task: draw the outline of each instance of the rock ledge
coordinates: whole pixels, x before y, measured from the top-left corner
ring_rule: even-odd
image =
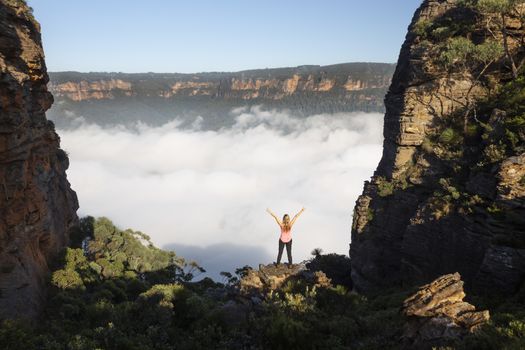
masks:
[[[441,276],[431,283],[423,286],[413,295],[404,301],[403,314],[408,318],[404,333],[404,339],[415,346],[437,344],[460,338],[467,334],[475,331],[490,319],[489,311],[476,311],[474,306],[464,301],[465,293],[463,289],[463,282],[459,273]]]
[[[294,280],[303,280],[308,284],[319,287],[327,287],[331,285],[330,279],[321,271],[312,272],[307,269],[304,263],[294,264],[290,267],[285,264],[276,265],[272,264],[266,265],[260,264],[258,270],[251,269],[247,272],[246,276],[242,278],[239,285],[241,292],[245,294],[248,293],[276,290],[283,286],[286,282]]]

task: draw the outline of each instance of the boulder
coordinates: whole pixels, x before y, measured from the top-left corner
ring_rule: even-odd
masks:
[[[468,334],[475,331],[481,326],[489,321],[490,316],[488,311],[477,311],[473,305],[463,301],[466,295],[463,288],[463,281],[458,273],[443,276],[428,284],[421,287],[416,293],[405,300],[403,306],[403,314],[408,318],[405,327],[403,337],[408,346],[417,348],[443,345],[451,341],[459,339]]]

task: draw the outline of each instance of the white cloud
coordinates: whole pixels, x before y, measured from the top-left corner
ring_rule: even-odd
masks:
[[[214,131],[201,131],[197,120],[194,130],[181,130],[177,121],[158,127],[139,125],[132,130],[121,127],[104,129],[99,126],[83,124],[81,128],[60,131],[62,146],[70,155],[71,166],[68,172],[69,179],[79,196],[81,215],[107,216],[124,229],[128,227],[148,233],[159,247],[173,245],[205,248],[220,245],[222,254],[226,245],[232,245],[231,257],[218,263],[216,257],[207,261],[223,266],[206,266],[206,256],[200,262],[211,270],[231,270],[235,266],[271,262],[267,261],[250,261],[249,256],[267,256],[275,260],[279,228],[265,210],[268,206],[280,215],[284,213],[294,214],[304,205],[307,209],[294,228],[293,252],[295,261],[306,259],[313,248],[320,247],[326,252],[347,254],[353,206],[365,180],[371,176],[380,158],[382,139],[382,115],[365,113],[320,115],[301,119],[277,112],[238,109],[234,127]],[[235,254],[243,247],[260,250],[259,254]]]

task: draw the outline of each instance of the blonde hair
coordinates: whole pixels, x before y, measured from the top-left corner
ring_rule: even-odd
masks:
[[[283,219],[283,225],[282,227],[284,231],[288,231],[291,230],[290,219],[289,215],[288,214],[284,214]]]

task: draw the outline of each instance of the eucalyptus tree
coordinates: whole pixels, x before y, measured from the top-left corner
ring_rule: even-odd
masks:
[[[525,0],[461,0],[460,4],[477,12],[483,16],[485,20],[485,25],[487,30],[492,36],[494,40],[501,41],[503,46],[506,58],[509,63],[512,72],[513,78],[517,78],[519,70],[525,62],[524,60],[517,64],[515,57],[510,46],[509,37],[513,37],[513,33],[509,32],[508,25],[510,19],[515,18],[519,20],[521,24],[519,36],[519,42],[522,49],[525,45],[525,34],[523,30],[525,22]]]
[[[460,36],[448,39],[441,47],[441,51],[438,60],[443,67],[449,72],[453,72],[470,76],[471,84],[463,97],[464,103],[456,99],[456,101],[461,103],[465,109],[463,121],[465,132],[467,128],[469,118],[472,113],[476,119],[475,99],[473,96],[474,89],[482,85],[482,80],[490,66],[502,58],[504,54],[504,50],[501,44],[492,39],[488,39],[484,42],[476,45],[468,38]]]

